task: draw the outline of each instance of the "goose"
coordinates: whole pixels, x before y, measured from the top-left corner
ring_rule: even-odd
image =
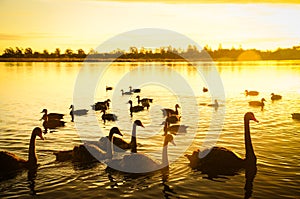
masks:
[[[113,87],[107,86],[106,87],[106,91],[113,90]]]
[[[300,113],[293,113],[292,115],[292,119],[296,119],[300,120]]]
[[[245,90],[245,95],[248,96],[255,96],[259,95],[259,92],[257,91],[251,91]]]
[[[94,158],[83,145],[75,146],[73,150],[61,151],[54,152],[57,161],[66,161],[71,160],[85,162],[94,160]],[[132,131],[131,142],[129,143],[122,139],[118,137],[113,137],[113,151],[123,152],[123,150],[126,150],[131,149],[132,153],[137,151],[136,132],[136,127],[139,126],[144,127],[141,121],[140,120],[136,120],[133,124]],[[101,137],[99,141],[90,141],[86,144],[91,145],[93,145],[99,148],[104,151],[107,151],[108,147],[111,147],[110,143],[112,134],[109,134],[109,136],[103,137]],[[75,156],[72,154],[77,154],[76,158],[72,157]],[[80,156],[80,158],[78,154],[86,154]]]
[[[167,108],[161,109],[163,113],[164,118],[165,117],[169,115],[178,115],[178,108],[180,108],[180,107],[177,103],[175,106],[175,110]]]
[[[168,167],[169,163],[168,158],[168,143],[171,143],[176,146],[172,135],[168,134],[164,137],[164,138],[162,154],[162,161],[160,162],[156,160],[154,160],[148,156],[144,154],[140,153],[132,153],[128,155],[124,155],[122,159],[111,159],[106,162],[109,168],[120,171],[128,173],[145,173],[152,172],[158,170],[164,169],[164,168]]]
[[[147,107],[148,110],[150,106],[150,102],[151,104],[153,101],[153,99],[146,98],[140,99],[140,98],[139,94],[136,98],[138,98],[138,105],[141,103],[143,107]]]
[[[175,134],[175,135],[179,133],[187,133],[187,130],[188,126],[184,125],[175,125],[169,126],[169,123],[166,119],[164,127],[164,137],[169,131],[171,134]]]
[[[123,88],[122,90],[121,88],[122,96],[125,95],[132,95],[132,92],[131,91],[127,92],[124,92]]]
[[[88,110],[86,109],[82,109],[74,110],[74,105],[71,105],[69,109],[71,109],[70,114],[70,115],[72,119],[71,120],[73,123],[74,119],[74,115],[80,116],[85,115],[87,114]]]
[[[182,116],[176,115],[170,115],[172,116],[168,116],[166,119],[166,121],[170,124],[174,124],[180,121],[181,117]]]
[[[130,110],[129,108],[131,116],[133,112],[139,112],[144,110],[144,107],[139,105],[135,106],[132,105],[132,101],[130,100],[129,99],[128,104],[130,104]]]
[[[264,105],[264,101],[267,101],[263,98],[262,97],[261,101],[252,101],[248,102],[250,106],[258,106],[263,107]]]
[[[203,87],[203,92],[208,92],[208,89],[205,87]]]
[[[258,122],[253,113],[248,111],[244,116],[244,130],[245,148],[246,154],[244,159],[240,158],[233,152],[223,147],[214,147],[210,149],[207,149],[201,152],[198,150],[193,152],[192,155],[185,155],[190,162],[190,166],[191,168],[200,170],[204,173],[209,174],[219,174],[230,175],[235,173],[242,168],[252,167],[256,167],[256,157],[253,148],[251,140],[250,131],[249,121],[252,120]]]
[[[40,120],[44,120],[43,125],[45,131],[43,132],[46,133],[47,133],[47,130],[50,129],[54,129],[58,127],[62,127],[66,125],[65,124],[66,122],[59,120],[61,119],[58,119],[63,117],[63,114],[53,113],[47,114],[47,109],[45,109],[41,112],[43,113],[44,113],[44,114]]]
[[[141,89],[132,89],[132,86],[129,86],[130,92],[136,93],[140,93],[141,91]]]
[[[0,163],[1,161],[0,168],[0,178],[3,177],[10,175],[21,169],[33,169],[37,167],[38,166],[37,161],[37,157],[35,148],[35,144],[36,136],[40,137],[43,141],[45,139],[44,138],[42,134],[42,129],[38,127],[35,127],[32,132],[31,135],[29,146],[28,160],[25,160],[21,158],[10,152],[4,151],[0,151]]]
[[[85,163],[88,162],[92,162],[109,158],[112,158],[112,149],[113,145],[112,142],[114,134],[117,134],[122,136],[122,134],[118,128],[117,127],[113,127],[110,131],[108,138],[110,142],[105,143],[107,144],[106,148],[107,150],[106,152],[97,146],[93,144],[89,143],[82,144],[78,146],[74,146],[73,150],[63,151],[58,151],[54,152],[57,161],[64,161],[71,160],[75,162],[81,162]]]
[[[108,99],[102,102],[98,102],[93,105],[92,104],[92,109],[96,111],[103,110],[108,110],[109,108],[109,102],[111,102],[110,99]]]
[[[278,94],[271,93],[271,100],[278,100],[282,99],[282,96],[280,95],[276,95]]]
[[[102,117],[102,119],[105,125],[106,120],[107,121],[116,121],[117,120],[117,116],[114,114],[109,113],[107,114],[105,110],[100,111],[103,112]]]
[[[47,109],[43,109],[41,113],[44,113],[44,115],[47,115],[49,121],[50,120],[59,120],[63,119],[64,114],[56,113],[49,113],[48,115],[48,110]]]
[[[219,107],[219,104],[217,100],[215,99],[213,104],[208,104],[208,106],[215,107]]]

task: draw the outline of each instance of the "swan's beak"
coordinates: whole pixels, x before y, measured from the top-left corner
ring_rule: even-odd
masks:
[[[260,122],[254,117],[253,116],[253,121],[254,121],[258,123]]]
[[[40,138],[40,139],[45,140],[45,139],[42,134],[42,133],[38,135]]]
[[[174,140],[169,141],[175,146],[177,145],[175,143]]]

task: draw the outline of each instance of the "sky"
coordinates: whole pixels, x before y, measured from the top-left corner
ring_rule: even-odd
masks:
[[[91,48],[95,48],[104,42],[122,33],[143,28],[149,28],[164,29],[177,32],[188,37],[200,46],[208,45],[213,49],[217,49],[221,43],[223,48],[241,47],[247,49],[274,50],[278,48],[288,48],[293,46],[300,45],[300,1],[282,1],[270,0],[260,1],[214,0],[210,1],[206,0],[164,0],[159,2],[147,0],[120,0],[116,1],[80,0],[0,0],[0,53],[2,54],[4,49],[10,47],[19,47],[24,49],[28,47],[41,52],[45,49],[52,53],[57,48],[63,50],[70,48],[75,51],[81,48],[88,52]],[[122,45],[113,47],[122,49]]]

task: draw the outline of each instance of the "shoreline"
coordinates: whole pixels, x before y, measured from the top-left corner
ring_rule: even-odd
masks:
[[[227,58],[208,60],[210,59],[188,59],[190,60],[182,59],[165,59],[161,58],[153,59],[116,59],[108,58],[104,59],[98,58],[50,58],[6,58],[0,57],[0,62],[193,62],[204,61],[229,62],[235,62],[246,61],[250,62],[263,61],[295,61],[300,60],[300,59],[296,59],[290,60],[292,59],[269,59],[249,60],[245,60],[227,59]]]

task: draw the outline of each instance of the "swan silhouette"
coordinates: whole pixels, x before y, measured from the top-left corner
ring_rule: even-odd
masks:
[[[140,93],[141,91],[141,89],[133,89],[132,86],[129,86],[130,92],[133,93]]]
[[[148,110],[150,106],[150,102],[151,104],[153,101],[153,99],[147,98],[140,99],[140,98],[139,94],[136,98],[138,98],[138,105],[141,103],[144,108],[145,106]]]
[[[107,142],[106,151],[105,151],[101,149],[97,146],[91,143],[87,143],[79,145],[74,147],[73,150],[63,151],[58,151],[54,152],[57,161],[66,161],[71,160],[75,162],[80,162],[84,163],[107,159],[108,158],[112,158],[113,137],[115,133],[122,136],[122,134],[118,128],[117,127],[113,127],[110,131],[109,136],[108,135],[109,142]]]
[[[25,160],[19,157],[12,153],[5,151],[0,151],[0,163],[1,161],[0,168],[0,178],[3,177],[13,174],[17,171],[23,169],[33,169],[37,167],[38,166],[37,161],[37,157],[35,148],[35,144],[36,136],[39,136],[43,141],[44,139],[42,133],[42,129],[38,127],[37,127],[32,130],[29,146],[28,160]]]
[[[122,89],[121,90],[122,95],[132,95],[132,92],[131,91],[127,92],[123,92],[125,91]]]
[[[132,113],[135,112],[139,112],[144,110],[144,107],[139,105],[135,106],[132,105],[132,101],[130,99],[128,102],[130,105],[130,110],[129,108],[130,112],[130,113],[132,117]]]
[[[199,150],[192,153],[192,155],[186,155],[190,163],[191,168],[200,170],[204,173],[211,175],[216,175],[221,174],[228,175],[232,175],[242,168],[252,167],[256,167],[256,158],[252,144],[250,134],[250,130],[249,121],[252,120],[258,122],[253,113],[248,111],[244,116],[244,130],[245,148],[246,154],[244,159],[239,157],[233,152],[225,148],[221,147],[214,147],[210,149],[207,149],[201,152]]]
[[[248,96],[255,96],[259,95],[259,92],[257,91],[251,91],[245,90],[245,95]]]
[[[250,106],[257,106],[264,107],[265,103],[264,105],[265,100],[266,102],[265,98],[262,98],[261,101],[252,101],[248,102]]]
[[[102,102],[98,102],[93,105],[91,105],[93,110],[97,111],[101,110],[105,110],[109,109],[109,102],[111,102],[110,99],[108,99]]]
[[[170,142],[175,145],[175,143],[173,139],[173,135],[167,134],[164,138],[162,154],[162,161],[160,162],[156,160],[154,160],[148,156],[144,154],[140,153],[132,153],[128,155],[124,155],[122,159],[115,159],[109,160],[105,163],[107,164],[109,168],[120,171],[128,173],[146,173],[151,172],[162,169],[168,167],[169,163],[168,158],[168,143],[171,143]]]
[[[295,119],[300,120],[300,113],[293,113],[292,115],[292,119]]]

